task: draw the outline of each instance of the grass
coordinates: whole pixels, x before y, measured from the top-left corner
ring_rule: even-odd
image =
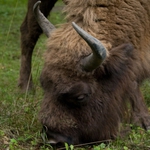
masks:
[[[43,65],[42,56],[45,49],[45,44],[46,38],[43,34],[35,48],[33,56],[33,76],[36,89],[36,93],[31,93],[21,94],[17,86],[17,81],[19,76],[20,58],[20,33],[19,29],[22,22],[24,18],[26,12],[27,0],[0,0],[0,21],[1,19],[0,28],[0,80],[1,78],[0,87],[0,150],[31,150],[35,149],[44,150],[53,149],[49,146],[41,145],[42,141],[40,135],[41,126],[38,121],[38,113],[41,101],[43,96],[41,88],[39,84],[39,77],[42,65]],[[105,143],[99,144],[92,146],[83,146],[79,148],[75,148],[76,149],[84,150],[87,149],[99,150],[103,149],[108,150],[137,150],[139,149],[146,150],[150,149],[150,132],[147,132],[140,128],[134,127],[128,136],[123,139],[118,139],[106,145]],[[60,13],[60,8],[63,2],[59,1],[56,5],[59,9],[54,9],[50,19],[53,24],[57,24],[62,23],[63,17]],[[150,106],[150,81],[146,81],[142,86],[142,90],[148,105]],[[69,146],[66,144],[66,149],[74,149],[75,146]]]

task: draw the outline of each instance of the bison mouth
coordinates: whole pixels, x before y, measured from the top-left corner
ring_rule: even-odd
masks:
[[[70,137],[57,132],[55,132],[51,130],[46,126],[44,124],[41,134],[42,139],[44,143],[45,144],[49,144],[54,147],[58,148],[66,146],[63,144],[67,143],[69,145],[74,144],[73,139]]]

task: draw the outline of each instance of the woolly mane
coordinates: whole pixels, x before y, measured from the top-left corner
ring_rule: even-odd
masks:
[[[149,28],[150,23],[149,18],[150,12],[150,8],[147,6],[150,5],[150,0],[149,2],[146,0],[142,1],[138,0],[106,0],[75,0],[73,1],[69,1],[69,4],[65,7],[64,11],[67,15],[66,19],[67,18],[69,23],[73,21],[79,23],[77,22],[82,22],[82,26],[90,26],[94,31],[97,35],[96,37],[102,40],[110,41],[115,46],[121,43],[122,42],[132,41],[136,47],[139,43],[140,41],[141,43],[141,39],[144,39],[145,35],[150,33],[145,30]]]
[[[101,41],[110,52],[112,48],[124,43],[131,42],[137,50],[137,55],[139,55],[137,62],[141,61],[140,65],[135,63],[135,68],[139,68],[141,74],[139,78],[142,78],[149,75],[150,70],[148,66],[149,66],[150,61],[147,57],[149,56],[150,38],[150,30],[146,30],[150,28],[150,1],[130,0],[85,0],[76,0],[72,1],[70,0],[66,6],[65,5],[64,12],[66,13],[67,23],[64,24],[59,28],[53,32],[51,37],[48,41],[48,51],[46,52],[45,59],[48,65],[50,60],[51,65],[64,68],[70,69],[74,71],[79,69],[77,63],[81,58],[83,56],[89,55],[91,52],[91,50],[85,42],[80,36],[76,33],[71,24],[72,21],[76,22],[79,26],[92,35]],[[50,52],[52,54],[47,54]],[[146,62],[144,58],[146,58]]]

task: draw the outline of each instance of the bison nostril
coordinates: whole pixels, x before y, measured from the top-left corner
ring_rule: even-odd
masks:
[[[69,145],[72,144],[73,144],[72,139],[73,138],[64,135],[60,133],[57,133],[51,130],[46,126],[43,126],[43,127],[42,131],[41,136],[45,144],[49,144],[53,146],[60,147],[64,147],[64,143],[68,143]]]

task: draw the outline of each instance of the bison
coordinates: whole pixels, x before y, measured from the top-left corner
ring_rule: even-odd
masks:
[[[77,144],[110,139],[115,139],[119,133],[120,124],[128,119],[128,113],[133,123],[142,127],[147,130],[150,129],[150,116],[142,95],[140,91],[140,85],[142,81],[150,76],[150,5],[150,1],[146,0],[68,0],[64,10],[66,14],[67,22],[63,24],[58,28],[51,31],[52,26],[40,11],[38,7],[40,2],[37,2],[34,7],[34,11],[38,22],[45,33],[48,37],[47,50],[44,55],[44,64],[40,78],[41,84],[44,91],[44,98],[42,102],[39,117],[40,121],[43,126],[43,132],[45,132],[47,136],[47,142],[51,144],[57,144],[66,142],[69,144]],[[51,7],[54,1],[49,1]]]

